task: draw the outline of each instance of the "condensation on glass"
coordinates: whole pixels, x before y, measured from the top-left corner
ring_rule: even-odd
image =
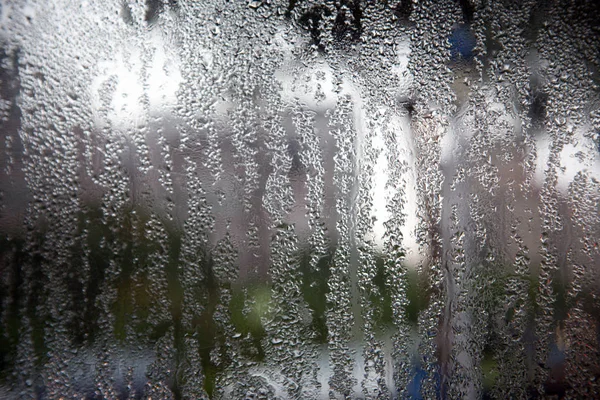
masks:
[[[600,11],[597,1],[367,0],[109,0],[2,0],[0,8],[0,397],[10,399],[273,399],[409,398],[418,399],[593,398],[600,395],[600,57]]]

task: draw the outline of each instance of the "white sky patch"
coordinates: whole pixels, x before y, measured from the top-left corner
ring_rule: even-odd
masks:
[[[415,234],[418,222],[417,214],[417,203],[416,182],[414,173],[415,163],[415,152],[409,119],[405,117],[396,116],[391,118],[388,128],[396,133],[398,153],[390,156],[407,165],[407,173],[402,176],[405,182],[404,191],[404,205],[405,223],[401,228],[403,239],[403,245],[407,253],[406,260],[408,265],[416,265],[420,259],[416,235]],[[390,212],[388,208],[398,188],[388,185],[389,173],[388,155],[389,150],[385,145],[383,129],[377,129],[373,142],[374,147],[382,150],[379,155],[374,166],[373,175],[372,197],[373,201],[372,215],[375,220],[373,227],[373,240],[376,248],[383,251],[386,231],[385,224],[390,218]]]
[[[397,116],[391,119],[389,128],[397,132],[397,148],[401,151],[395,156],[401,162],[407,162],[407,172],[403,177],[405,182],[404,193],[404,206],[405,222],[401,229],[403,237],[403,245],[406,252],[405,261],[409,267],[418,265],[421,259],[416,236],[416,231],[418,223],[417,212],[417,199],[415,165],[416,150],[409,116]],[[407,97],[413,84],[414,76],[408,67],[411,53],[411,43],[409,38],[405,37],[396,46],[396,62],[391,69],[398,79],[398,83],[394,89],[396,97]],[[383,197],[387,203],[390,203],[396,189],[388,186]],[[382,221],[377,235],[382,234],[381,228],[387,219]],[[381,195],[377,193],[376,198]]]
[[[418,223],[417,210],[418,212],[417,202],[416,159],[416,151],[413,134],[410,125],[410,121],[408,117],[397,117],[394,121],[395,129],[399,129],[403,134],[397,135],[398,139],[398,148],[405,150],[398,156],[408,164],[407,172],[404,177],[406,184],[404,188],[405,196],[404,212],[405,214],[405,222],[401,229],[403,236],[403,242],[406,253],[405,260],[408,266],[415,266],[420,263],[422,257],[419,250],[416,234]]]
[[[108,63],[107,68],[109,75],[116,75],[118,78],[118,83],[112,101],[110,119],[114,126],[126,126],[136,122],[144,117],[144,111],[142,103],[142,99],[144,91],[142,83],[140,80],[141,72],[140,51],[136,51],[129,61],[132,68],[127,68],[121,55],[118,56],[118,61],[113,64]]]
[[[585,133],[591,129],[587,125],[575,130],[569,143],[565,144],[560,153],[560,165],[556,168],[557,178],[557,189],[562,195],[566,195],[569,187],[575,176],[581,171],[587,171],[593,176],[600,176],[600,157],[595,148],[595,144],[592,138],[586,136]],[[548,134],[544,132],[537,137],[536,144],[537,153],[536,168],[534,174],[534,184],[539,187],[543,186],[546,177],[546,173],[551,147],[551,140]]]
[[[293,49],[297,47],[303,39],[296,35],[285,35],[282,30],[275,35],[273,43],[273,51],[281,53],[284,59],[282,68],[275,72],[275,77],[281,84],[281,96],[283,100],[292,103],[299,101],[307,107],[316,111],[323,111],[334,108],[337,102],[338,94],[334,92],[334,72],[327,62],[323,59],[312,65],[301,65],[292,53]],[[344,81],[344,86],[348,87],[348,82]]]
[[[330,66],[324,60],[316,65],[303,69],[299,75],[291,75],[291,65],[289,70],[284,69],[276,72],[275,76],[282,83],[282,90],[281,95],[284,100],[292,103],[298,100],[307,107],[317,111],[322,111],[335,108],[337,100],[337,95],[334,91],[333,76],[333,72]]]
[[[391,118],[389,124],[386,128],[396,133],[398,154],[389,155],[389,149],[385,146],[384,131],[381,126],[376,130],[373,141],[374,148],[381,150],[375,163],[373,171],[373,178],[372,195],[373,205],[371,214],[374,218],[373,233],[373,242],[378,250],[383,250],[384,246],[386,230],[385,224],[390,218],[390,211],[388,207],[398,189],[388,184],[389,178],[389,169],[388,156],[407,165],[406,172],[402,177],[405,183],[404,190],[404,206],[405,222],[401,229],[403,237],[403,246],[407,253],[406,257],[407,265],[417,265],[420,259],[416,235],[416,230],[418,222],[417,213],[417,204],[416,181],[414,173],[415,163],[415,151],[412,134],[408,117],[395,116]]]
[[[149,75],[147,83],[147,87],[151,111],[160,111],[164,110],[165,106],[169,107],[175,105],[177,101],[177,92],[182,81],[182,77],[178,67],[180,64],[174,51],[167,49],[159,31],[155,30],[152,39],[155,51],[151,68],[149,70]],[[207,65],[212,66],[212,54],[206,54]]]
[[[440,162],[443,164],[448,164],[454,162],[456,162],[455,158],[457,153],[458,139],[456,129],[452,126],[448,126],[443,132],[443,134],[440,139]]]
[[[600,176],[600,158],[595,148],[594,140],[585,136],[585,133],[591,130],[591,127],[583,127],[574,131],[571,142],[565,145],[560,154],[560,167],[557,171],[558,175],[557,188],[561,194],[566,194],[569,186],[579,171],[589,171],[592,176]]]
[[[550,139],[547,133],[544,132],[538,135],[536,139],[536,166],[533,178],[533,183],[538,187],[542,187],[544,183],[545,177],[545,172],[549,157],[550,153]]]
[[[371,214],[374,219],[373,230],[373,241],[378,250],[383,250],[384,246],[385,225],[384,224],[389,218],[389,213],[387,209],[387,202],[390,196],[389,190],[386,189],[389,173],[389,169],[384,138],[384,133],[380,126],[376,129],[373,141],[373,146],[379,153],[374,165],[373,172],[372,198],[373,204]]]
[[[396,55],[396,63],[391,68],[392,73],[398,77],[398,86],[392,89],[397,93],[394,94],[401,96],[407,96],[413,83],[413,76],[408,67],[410,56],[410,41],[406,39],[397,44],[395,49]]]
[[[334,77],[335,71],[323,60],[314,65],[298,67],[291,53],[293,45],[280,33],[275,41],[284,58],[284,67],[276,73],[276,78],[281,82],[282,88],[281,95],[283,99],[292,103],[298,100],[307,107],[319,112],[334,108],[340,94],[350,94],[354,104],[354,121],[357,132],[357,156],[360,164],[363,156],[360,152],[362,142],[367,134],[367,121],[370,116],[364,115],[362,105],[365,100],[361,97],[360,89],[348,78],[343,77],[341,93],[334,92]],[[397,116],[391,119],[389,128],[397,132],[399,154],[392,156],[408,164],[408,173],[403,177],[406,181],[404,210],[406,221],[402,229],[404,247],[407,252],[406,258],[409,265],[417,265],[420,260],[416,236],[417,220],[417,204],[416,179],[414,174],[415,160],[414,138],[413,138],[408,117]],[[389,168],[382,127],[377,125],[372,144],[376,149],[382,150],[375,161],[371,193],[373,204],[371,214],[375,219],[370,237],[378,249],[383,250],[385,238],[385,223],[390,217],[387,206],[391,201],[397,188],[388,187]],[[399,96],[406,95],[412,83],[412,75],[408,70],[410,42],[406,40],[397,45],[397,62],[392,68],[398,79],[398,86],[391,89]],[[299,68],[300,72],[293,76],[294,67]]]
[[[177,100],[177,91],[182,81],[175,53],[166,46],[159,31],[147,32],[150,37],[146,38],[154,49],[152,60],[148,68],[147,77],[144,82],[143,74],[142,49],[140,42],[132,41],[129,49],[116,53],[113,59],[99,61],[98,66],[99,74],[91,85],[91,90],[94,109],[98,110],[102,106],[99,92],[109,79],[116,78],[116,87],[112,96],[108,117],[113,127],[125,130],[132,127],[136,127],[145,116],[146,112],[143,105],[144,93],[148,99],[148,112],[163,112],[176,104]]]

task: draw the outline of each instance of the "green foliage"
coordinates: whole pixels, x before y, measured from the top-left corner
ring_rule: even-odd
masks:
[[[431,289],[428,284],[427,277],[422,272],[421,274],[415,270],[409,270],[407,273],[407,296],[408,304],[406,308],[406,316],[408,321],[415,326],[418,324],[418,319],[419,315],[422,311],[426,310],[429,304],[431,295]]]
[[[498,364],[494,357],[493,351],[488,347],[484,352],[484,356],[481,363],[482,375],[483,386],[484,392],[489,392],[494,386],[499,376]]]
[[[370,294],[369,298],[374,311],[374,324],[382,331],[393,325],[393,313],[391,292],[387,284],[390,272],[386,267],[386,259],[380,255],[376,257],[375,263],[377,271],[372,280],[375,291]]]
[[[263,360],[265,355],[262,346],[261,339],[267,334],[261,321],[267,317],[271,295],[271,289],[268,285],[262,284],[256,284],[247,288],[234,290],[232,296],[229,306],[231,321],[235,327],[237,332],[241,333],[242,337],[251,336],[255,351],[247,351],[247,355],[259,362]]]
[[[327,343],[328,339],[328,331],[326,323],[327,297],[329,291],[328,282],[330,275],[330,266],[336,249],[331,249],[326,255],[319,259],[315,270],[311,270],[310,263],[311,256],[310,251],[304,251],[300,259],[300,271],[302,275],[301,291],[306,302],[312,313],[312,326],[316,334],[316,341],[319,343]]]

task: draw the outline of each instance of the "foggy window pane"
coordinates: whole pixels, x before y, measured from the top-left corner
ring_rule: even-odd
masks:
[[[579,399],[600,397],[600,3],[594,0],[379,0],[0,0],[0,399]]]

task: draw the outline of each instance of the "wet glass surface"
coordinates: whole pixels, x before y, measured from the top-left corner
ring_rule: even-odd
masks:
[[[595,1],[365,0],[150,0],[68,1],[1,0],[0,11],[0,399],[416,399],[595,398],[600,396],[600,19],[600,6]]]

